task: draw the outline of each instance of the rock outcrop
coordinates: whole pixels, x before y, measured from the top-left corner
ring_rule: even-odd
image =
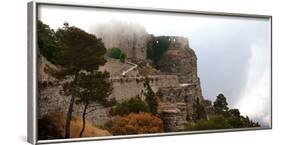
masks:
[[[170,106],[167,110],[165,107],[160,108],[159,112],[162,113],[163,120],[170,123],[175,122],[175,128],[170,128],[173,126],[167,126],[168,130],[172,131],[184,129],[186,123],[193,120],[193,106],[194,102],[198,99],[200,103],[205,105],[207,109],[212,104],[208,104],[206,100],[204,100],[203,96],[201,91],[200,80],[197,74],[197,58],[195,53],[193,49],[189,48],[188,41],[186,38],[180,37],[171,37],[171,43],[169,48],[163,55],[158,63],[158,68],[161,72],[163,74],[175,75],[178,76],[180,85],[177,87],[173,87],[161,88],[157,93],[159,94],[160,100],[166,104],[170,104]],[[175,116],[177,117],[170,117]],[[167,115],[167,117],[164,116]]]

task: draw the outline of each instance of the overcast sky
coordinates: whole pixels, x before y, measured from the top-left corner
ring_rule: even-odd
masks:
[[[64,22],[68,22],[70,25],[74,25],[87,31],[90,32],[98,25],[114,21],[118,21],[132,23],[137,23],[145,27],[148,33],[156,35],[175,35],[187,37],[189,39],[190,47],[194,49],[198,58],[198,74],[201,80],[202,93],[204,97],[213,101],[219,93],[223,93],[227,97],[230,107],[237,107],[243,115],[247,115],[265,125],[268,126],[270,122],[270,101],[270,22],[266,19],[246,18],[214,16],[166,14],[146,12],[134,12],[110,10],[105,10],[85,8],[78,8],[51,6],[43,6],[39,8],[39,19],[54,29],[61,27]]]

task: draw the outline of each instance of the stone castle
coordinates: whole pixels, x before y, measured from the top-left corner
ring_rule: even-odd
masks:
[[[107,48],[118,47],[125,53],[126,53],[129,59],[124,63],[122,63],[118,60],[107,58],[107,62],[104,66],[100,67],[101,72],[105,70],[109,72],[111,76],[110,79],[113,85],[113,91],[110,98],[114,98],[119,102],[138,96],[144,99],[143,94],[145,90],[144,86],[145,78],[149,78],[149,83],[153,90],[158,96],[160,101],[158,111],[162,120],[163,119],[165,131],[170,132],[183,130],[186,123],[192,121],[194,112],[193,107],[193,103],[197,100],[205,106],[207,110],[211,103],[203,98],[200,84],[200,80],[197,74],[197,58],[194,51],[189,46],[188,40],[184,37],[170,36],[170,47],[164,54],[159,61],[159,66],[158,70],[153,69],[148,61],[146,61],[146,45],[149,40],[150,36],[143,32],[143,36],[139,35],[140,38],[129,40],[124,44],[112,39],[114,37],[103,35],[102,38]],[[57,70],[58,68],[50,63],[40,55],[39,62],[39,70],[38,75],[39,87],[41,87],[38,98],[39,98],[39,118],[49,113],[61,111],[62,112],[66,112],[70,97],[64,96],[60,93],[63,81],[60,81],[52,77],[49,70]],[[101,125],[110,119],[109,112],[110,108],[106,108],[98,104],[94,104],[95,111],[88,115],[88,120],[92,120],[95,125]],[[82,107],[78,105],[75,105],[76,114],[80,115],[82,111]],[[142,63],[136,62],[131,62],[130,58],[141,60]],[[146,72],[145,77],[143,74],[145,68],[153,71]]]

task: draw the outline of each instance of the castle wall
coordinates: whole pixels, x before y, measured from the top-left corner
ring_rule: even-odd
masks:
[[[61,94],[60,91],[62,90],[62,86],[60,85],[49,85],[45,87],[40,89],[38,97],[38,120],[46,115],[49,115],[54,113],[63,112],[67,112],[67,111],[70,101],[71,96],[66,96]],[[93,110],[91,113],[87,114],[86,118],[96,125],[101,125],[105,123],[110,119],[109,112],[110,109],[98,104],[92,104],[89,108],[89,110]],[[83,107],[82,105],[74,104],[74,110],[73,114],[79,117],[82,117]]]
[[[62,84],[57,84],[53,85],[39,85],[40,89],[38,97],[39,106],[38,117],[39,119],[45,115],[54,113],[59,112],[67,112],[67,108],[71,97],[70,96],[66,96],[60,93],[62,90]],[[129,99],[138,95],[144,99],[143,93],[145,89],[144,88],[145,77],[125,78],[127,77],[112,77],[111,80],[113,84],[113,90],[112,94],[109,98],[115,98],[117,101],[121,102],[125,100]],[[151,86],[154,91],[157,91],[161,87],[175,87],[179,86],[178,77],[174,75],[166,75],[162,76],[148,76],[149,81]],[[94,125],[102,125],[107,122],[110,118],[109,111],[110,109],[96,103],[93,107],[89,108],[89,110],[93,109],[95,110],[87,115],[87,120],[92,120]],[[74,107],[74,115],[81,116],[83,110],[83,106],[75,104]]]
[[[127,100],[138,95],[140,95],[140,97],[143,97],[143,94],[145,90],[144,85],[145,81],[145,77],[112,77],[111,80],[113,84],[113,88],[114,88],[111,96],[110,97],[115,99],[120,102],[124,100]],[[152,76],[148,76],[149,81],[150,85],[154,92],[157,92],[159,88],[166,87],[177,87],[179,86],[178,77],[175,75],[156,75]]]

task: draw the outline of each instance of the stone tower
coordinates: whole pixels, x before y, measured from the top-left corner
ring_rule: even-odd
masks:
[[[97,28],[96,32],[94,32],[97,36],[97,37],[101,38],[104,43],[106,48],[108,49],[113,48],[120,48],[122,52],[126,54],[127,58],[146,59],[147,54],[147,44],[150,38],[151,38],[149,34],[147,32],[144,27],[138,24],[132,23],[127,23],[114,21],[111,23],[102,25]]]

